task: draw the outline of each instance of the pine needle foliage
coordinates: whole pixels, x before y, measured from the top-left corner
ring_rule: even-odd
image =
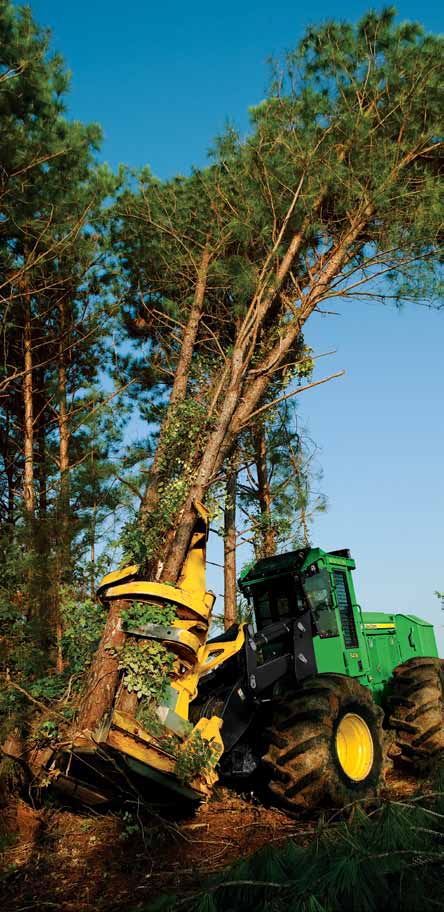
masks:
[[[444,793],[442,789],[443,767],[439,764],[424,793],[402,801],[382,801],[371,809],[356,808],[349,822],[335,818],[326,823],[321,821],[312,842],[307,846],[298,845],[293,838],[276,845],[269,845],[249,858],[242,860],[208,881],[201,891],[188,899],[164,896],[143,910],[151,912],[165,908],[187,912],[242,912],[253,908],[257,912],[384,912],[429,912],[442,907],[442,878],[444,871]]]
[[[206,499],[209,488],[217,482],[242,433],[254,425],[268,395],[298,381],[310,369],[303,337],[305,324],[317,310],[347,297],[355,308],[364,299],[400,304],[412,300],[439,307],[442,289],[442,223],[444,143],[442,133],[442,89],[443,39],[414,24],[398,24],[393,7],[369,12],[356,24],[332,20],[308,29],[299,44],[274,68],[266,98],[250,110],[250,129],[245,137],[230,126],[215,140],[208,165],[192,174],[162,182],[145,169],[123,188],[113,209],[113,245],[119,260],[124,323],[139,352],[129,364],[133,391],[159,435],[142,504],[143,522],[125,536],[125,550],[138,564],[174,583],[179,577],[193,525],[192,502]],[[187,440],[198,404],[198,435],[189,449]],[[184,441],[178,450],[170,445],[171,429]]]

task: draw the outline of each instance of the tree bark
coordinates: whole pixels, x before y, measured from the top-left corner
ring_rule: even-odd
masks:
[[[295,484],[298,496],[298,500],[300,520],[300,524],[302,529],[304,544],[307,548],[310,544],[310,539],[307,515],[308,495],[308,485],[303,483],[307,481],[307,477],[303,470],[302,464],[302,460],[299,454],[301,449],[298,435],[297,439],[297,444],[296,453],[293,447],[287,431],[287,441],[290,454],[291,463],[292,463],[295,475]]]
[[[236,512],[237,474],[234,465],[229,472],[227,479],[224,514],[224,626],[226,630],[237,621],[237,604],[236,565]]]
[[[69,574],[70,561],[70,527],[69,504],[70,490],[69,467],[69,445],[70,437],[69,420],[67,404],[67,381],[64,346],[66,346],[65,333],[66,316],[65,311],[66,303],[63,297],[60,303],[60,333],[58,367],[58,391],[59,409],[58,413],[59,435],[59,461],[60,481],[59,504],[60,542],[59,554],[60,570],[60,583]]]
[[[90,563],[91,567],[90,574],[90,596],[93,601],[95,598],[95,591],[96,585],[95,580],[96,558],[96,528],[97,506],[96,502],[93,503],[91,514],[90,550]]]
[[[34,370],[34,399],[36,416],[34,421],[36,501],[37,501],[34,539],[35,563],[33,570],[33,602],[38,608],[39,627],[42,645],[51,661],[51,665],[57,664],[54,652],[54,638],[56,634],[56,623],[54,617],[54,601],[55,595],[51,549],[52,525],[50,529],[47,508],[47,459],[46,424],[47,416],[45,408],[44,389],[45,376],[43,370]]]
[[[150,514],[156,506],[158,497],[157,490],[161,461],[165,451],[165,441],[172,409],[177,404],[185,398],[194,349],[204,305],[208,271],[210,260],[210,249],[204,248],[198,270],[194,298],[184,332],[178,361],[166,415],[162,425],[156,451],[150,471],[150,479],[142,501],[140,512],[142,519]]]
[[[64,662],[62,648],[63,626],[61,607],[61,590],[63,585],[70,581],[71,557],[70,491],[69,462],[69,450],[70,434],[67,396],[66,345],[66,299],[63,295],[59,304],[59,335],[57,371],[58,387],[58,413],[57,417],[59,434],[59,487],[57,517],[57,536],[56,575],[54,590],[52,623],[54,628],[56,641],[56,671],[60,674],[64,672]]]
[[[28,618],[32,617],[36,624],[37,639],[41,645],[45,646],[45,638],[40,609],[40,600],[36,598],[35,559],[35,491],[34,468],[34,408],[33,363],[31,313],[30,293],[25,289],[23,297],[23,340],[24,372],[22,385],[24,421],[23,426],[23,446],[24,458],[23,481],[23,498],[25,521],[25,530],[29,560],[26,575],[26,611]]]
[[[8,494],[7,497],[7,521],[8,537],[11,543],[13,539],[15,518],[14,501],[14,475],[13,464],[9,463],[6,467],[7,485]]]
[[[39,521],[45,522],[47,518],[47,480],[46,451],[45,414],[40,415],[35,432],[37,456],[36,473],[36,477],[38,493],[38,513]]]
[[[254,431],[255,461],[258,484],[258,494],[261,516],[263,524],[261,530],[260,557],[272,557],[276,552],[276,533],[272,521],[272,502],[267,461],[267,446],[263,423],[258,423],[257,427]]]
[[[125,638],[125,634],[120,628],[120,612],[129,603],[124,601],[111,602],[105,627],[99,647],[93,659],[83,697],[79,710],[77,725],[79,729],[94,731],[105,715],[112,707],[120,674],[118,667],[118,659],[113,651],[123,645]]]
[[[34,460],[34,419],[33,396],[33,365],[30,296],[28,292],[24,293],[24,363],[23,392],[24,414],[24,472],[23,481],[24,503],[25,512],[31,526],[32,526],[35,513]]]

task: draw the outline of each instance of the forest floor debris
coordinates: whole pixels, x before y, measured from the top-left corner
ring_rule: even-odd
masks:
[[[0,845],[0,907],[6,912],[52,912],[120,912],[143,907],[158,894],[172,890],[195,890],[208,876],[249,855],[266,845],[292,837],[301,844],[308,844],[316,830],[319,815],[302,818],[272,807],[265,807],[252,796],[242,796],[220,786],[211,801],[205,802],[193,813],[176,820],[150,816],[146,810],[134,803],[121,810],[100,813],[64,807],[49,807],[33,810],[20,800],[11,811],[11,819],[16,821],[15,834],[4,836]],[[413,794],[418,788],[417,780],[391,771],[388,776],[386,796],[398,800]]]

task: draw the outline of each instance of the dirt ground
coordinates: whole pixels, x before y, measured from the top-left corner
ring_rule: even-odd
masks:
[[[0,909],[4,912],[40,912],[120,912],[141,909],[159,893],[195,891],[204,879],[238,859],[245,857],[265,845],[291,837],[304,844],[310,840],[318,824],[317,816],[302,819],[272,807],[265,807],[252,797],[240,795],[220,787],[210,801],[204,803],[193,813],[179,820],[171,814],[169,821],[149,814],[134,802],[124,809],[100,813],[58,806],[36,810],[21,801],[10,807],[11,822],[16,821],[20,835],[4,840],[0,857]],[[388,775],[386,798],[404,798],[417,789],[417,782],[391,771]]]

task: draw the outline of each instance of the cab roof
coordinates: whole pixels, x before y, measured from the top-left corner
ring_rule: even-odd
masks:
[[[291,551],[268,558],[263,558],[256,561],[244,568],[238,581],[241,591],[245,592],[251,585],[259,583],[271,578],[284,576],[290,574],[300,573],[321,558],[328,558],[329,563],[333,562],[354,569],[355,564],[348,549],[342,549],[326,552],[319,548],[311,548],[307,547]]]

